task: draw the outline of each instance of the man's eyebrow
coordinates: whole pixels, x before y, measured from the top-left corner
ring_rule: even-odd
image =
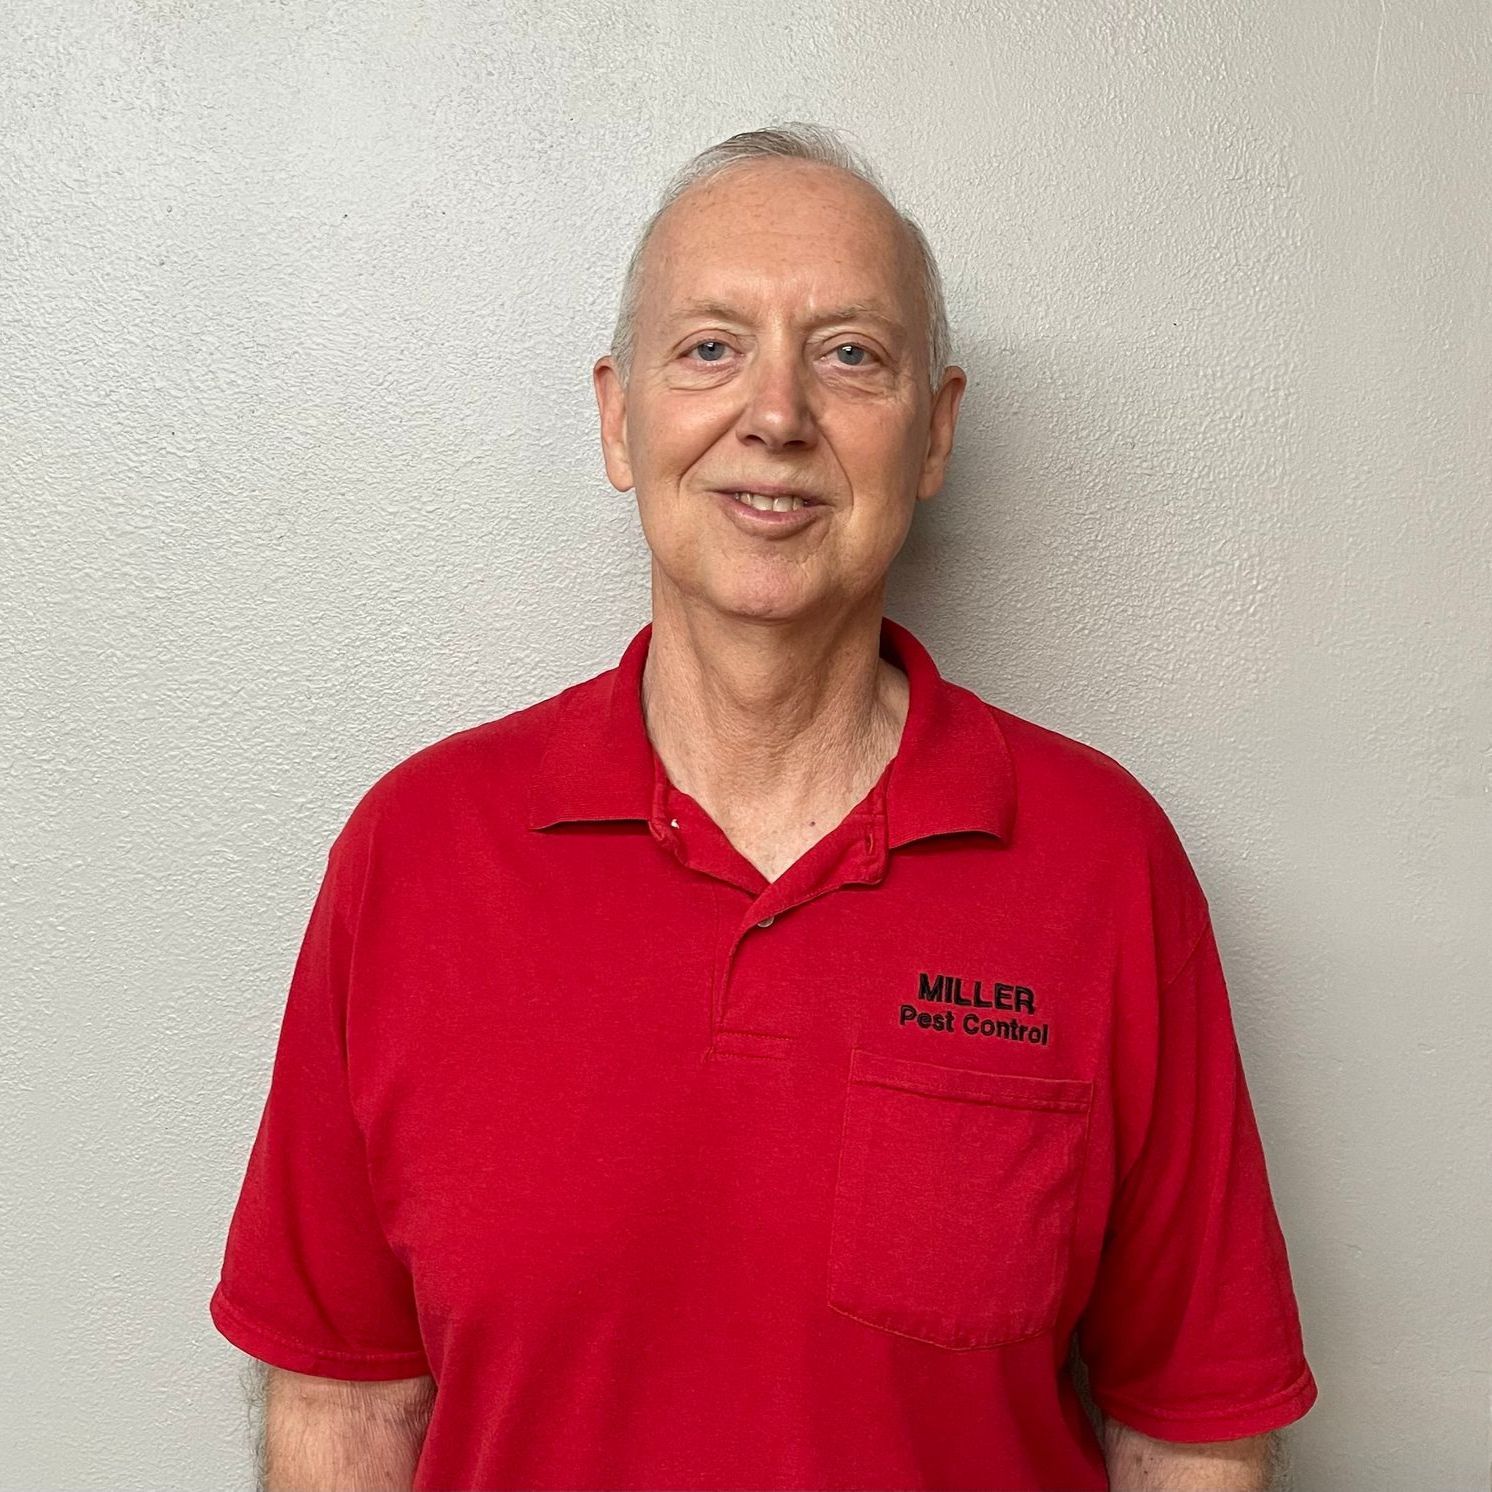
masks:
[[[817,313],[808,323],[809,329],[839,321],[865,320],[877,322],[896,333],[902,333],[905,329],[901,321],[872,305],[864,303],[849,303]],[[674,308],[666,318],[669,324],[701,317],[715,317],[725,320],[739,322],[747,319],[739,309],[722,302],[707,300],[689,300]]]

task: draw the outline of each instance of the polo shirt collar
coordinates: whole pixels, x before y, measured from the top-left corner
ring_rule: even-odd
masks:
[[[931,835],[975,831],[1008,840],[1014,815],[1015,785],[1009,750],[994,709],[971,691],[942,677],[928,651],[907,628],[883,615],[879,651],[901,667],[909,681],[908,711],[897,753],[873,791],[883,801],[887,849]],[[665,771],[647,734],[641,699],[641,681],[652,630],[650,621],[632,636],[616,666],[563,692],[556,721],[533,782],[529,800],[528,826],[537,830],[562,822],[641,820],[661,830],[668,786]]]

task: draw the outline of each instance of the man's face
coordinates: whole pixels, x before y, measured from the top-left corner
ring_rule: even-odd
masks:
[[[642,525],[654,558],[655,579],[728,615],[783,619],[843,611],[878,590],[907,533],[916,502],[933,496],[942,483],[965,379],[961,369],[948,369],[936,399],[928,384],[927,334],[912,247],[887,203],[855,177],[811,162],[774,161],[735,168],[684,195],[659,221],[646,252],[629,383],[624,391],[610,357],[598,359],[594,373],[608,477],[620,491],[635,487]],[[813,500],[803,511],[759,513],[742,506],[731,493],[783,487]]]

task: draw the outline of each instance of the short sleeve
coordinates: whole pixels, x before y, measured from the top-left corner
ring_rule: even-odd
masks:
[[[274,1366],[312,1375],[373,1381],[428,1374],[409,1275],[386,1241],[375,1211],[364,1146],[349,1096],[345,1038],[351,940],[359,888],[345,830],[331,850],[302,941],[284,1008],[268,1092],[227,1236],[220,1278],[208,1307],[216,1329],[239,1349]]]
[[[1285,1243],[1272,1200],[1265,1160],[1241,1060],[1214,931],[1208,917],[1191,951],[1160,992],[1154,1088],[1143,1145],[1117,1190],[1092,1295],[1078,1326],[1092,1399],[1105,1414],[1155,1438],[1194,1443],[1240,1438],[1276,1429],[1306,1414],[1318,1392],[1305,1355]]]

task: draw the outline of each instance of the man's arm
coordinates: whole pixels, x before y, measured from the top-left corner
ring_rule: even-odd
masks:
[[[264,1492],[409,1492],[433,1406],[436,1386],[431,1376],[381,1381],[353,1381],[316,1377],[269,1366],[265,1391]]]
[[[1110,1483],[1115,1492],[1270,1492],[1275,1466],[1276,1436],[1272,1433],[1210,1443],[1183,1443],[1155,1439],[1107,1416],[1104,1420],[1104,1451]]]

